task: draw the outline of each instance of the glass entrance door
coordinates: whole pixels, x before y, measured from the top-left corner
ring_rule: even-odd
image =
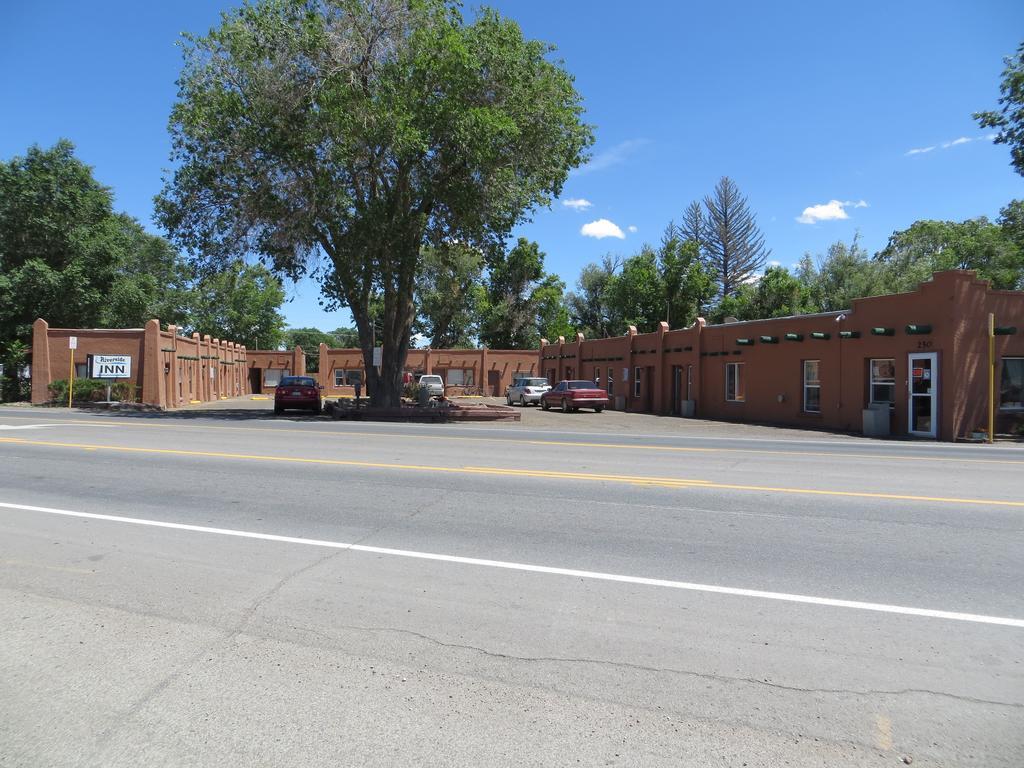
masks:
[[[938,367],[936,353],[909,354],[909,433],[913,435],[937,438]]]

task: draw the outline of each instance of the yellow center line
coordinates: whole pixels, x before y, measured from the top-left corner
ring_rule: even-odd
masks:
[[[78,420],[46,422],[61,426],[81,426],[100,428],[126,427],[160,429],[182,429],[206,431],[232,431],[297,434],[338,439],[353,437],[375,437],[411,440],[457,441],[564,447],[577,447],[601,449],[647,451],[675,453],[725,453],[853,459],[912,462],[930,462],[964,464],[1024,465],[1024,460],[930,456],[912,456],[808,450],[788,450],[745,448],[675,446],[577,441],[567,441],[500,437],[478,437],[459,435],[435,435],[347,431],[333,432],[275,427],[236,427],[190,424],[165,424],[141,423],[125,420],[112,420],[101,422]],[[40,421],[31,417],[11,416],[3,414],[0,418],[33,421]],[[667,437],[687,437],[684,435],[667,435]]]
[[[195,451],[179,449],[136,447],[86,444],[1,437],[0,443],[76,449],[91,451],[105,451],[275,462],[445,473],[597,481],[672,488],[718,489],[769,493],[815,495],[854,498],[865,498],[955,504],[988,505],[1024,508],[1024,501],[928,496],[879,492],[866,492],[736,484],[678,478],[564,472],[494,467],[454,467],[321,458],[311,458],[223,452]]]

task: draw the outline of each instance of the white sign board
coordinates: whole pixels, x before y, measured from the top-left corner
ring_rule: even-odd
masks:
[[[382,366],[382,347],[374,347],[373,352],[373,366],[378,367]]]
[[[69,339],[69,349],[73,350],[77,349],[77,337],[72,335]]]
[[[92,378],[131,378],[131,355],[92,355]]]

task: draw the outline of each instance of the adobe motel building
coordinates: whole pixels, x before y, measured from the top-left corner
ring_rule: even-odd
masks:
[[[449,396],[466,393],[502,396],[516,375],[545,376],[553,383],[565,378],[591,379],[607,388],[617,410],[861,432],[867,410],[887,411],[890,433],[951,441],[988,425],[989,314],[994,317],[995,424],[997,432],[1011,432],[1024,422],[1024,292],[994,290],[970,271],[938,272],[914,292],[854,300],[852,308],[838,312],[707,326],[702,319],[689,328],[670,330],[664,322],[656,332],[593,340],[542,342],[539,352],[511,350],[409,350],[406,372],[441,374]],[[142,402],[168,410],[194,403],[272,391],[283,375],[307,373],[302,348],[284,351],[248,350],[241,344],[197,334],[184,336],[152,319],[141,329],[56,329],[40,318],[33,327],[32,403],[48,403],[50,382],[67,378],[72,361],[78,378],[86,376],[90,355],[131,355],[131,382],[138,386]],[[361,351],[320,345],[317,379],[328,397],[349,397],[366,381]],[[77,350],[69,350],[71,336],[76,338]]]
[[[409,349],[404,369],[409,379],[424,373],[440,375],[445,383],[446,395],[479,394],[500,397],[517,376],[538,376],[537,355],[535,351],[481,349]],[[330,348],[322,344],[318,350],[318,373],[307,374],[317,378],[325,397],[354,397],[357,385],[366,396],[364,362],[361,350],[349,348]],[[285,351],[248,351],[249,386],[253,393],[272,392],[281,377],[289,375],[306,375],[306,357],[301,348]]]
[[[31,368],[31,401],[35,404],[50,402],[49,385],[55,380],[68,379],[73,365],[75,379],[90,378],[89,361],[96,355],[123,355],[131,358],[130,377],[117,381],[129,381],[138,388],[140,402],[165,409],[171,409],[190,404],[241,396],[250,393],[246,376],[247,352],[244,346],[228,341],[195,334],[188,336],[179,335],[174,325],[163,331],[158,320],[150,320],[142,329],[72,329],[50,328],[46,320],[38,319],[34,322]],[[71,350],[72,337],[77,348]]]
[[[709,326],[701,319],[686,329],[670,330],[664,321],[656,332],[639,335],[632,326],[626,336],[594,340],[543,342],[539,353],[541,373],[553,382],[563,379],[591,379],[608,389],[615,409],[669,415],[692,415],[708,419],[861,432],[867,420],[878,420],[877,410],[887,414],[890,434],[953,441],[988,424],[989,360],[989,313],[994,316],[995,431],[1008,433],[1024,423],[1024,292],[994,290],[970,271],[939,272],[913,292],[860,299],[844,311]]]

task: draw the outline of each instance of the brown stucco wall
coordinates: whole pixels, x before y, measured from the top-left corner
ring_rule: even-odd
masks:
[[[683,390],[689,370],[691,399],[696,402],[696,414],[705,418],[860,431],[869,397],[868,361],[873,358],[892,358],[895,366],[895,399],[891,422],[893,434],[909,433],[910,353],[936,353],[937,362],[937,438],[951,441],[986,423],[988,396],[988,313],[994,313],[997,325],[1019,327],[1016,335],[995,337],[998,384],[1002,357],[1024,356],[1024,292],[994,291],[970,271],[939,272],[913,292],[855,300],[851,309],[839,312],[707,326],[702,319],[687,329],[669,330],[664,322],[655,333],[639,334],[631,327],[625,336],[588,341],[581,338],[542,343],[537,360],[542,373],[554,382],[563,378],[593,379],[598,368],[603,386],[608,387],[608,369],[613,370],[612,401],[627,410],[669,414],[675,411],[673,399],[674,367],[679,367]],[[821,413],[804,412],[802,371],[804,360],[820,360]],[[725,401],[725,366],[731,362],[743,363],[746,397],[742,403]],[[1024,412],[998,411],[996,429],[1008,430],[1024,420]],[[907,333],[907,325],[931,325],[931,333],[916,335]],[[874,327],[893,329],[892,336],[872,335]],[[801,341],[786,341],[787,332],[801,335]],[[858,338],[841,338],[842,331],[854,332]],[[777,343],[763,343],[761,337],[777,337]],[[635,390],[637,367],[640,371],[641,386]],[[812,338],[814,333],[829,334],[827,339]],[[752,344],[738,343],[739,338],[753,340]]]
[[[33,325],[32,380],[32,403],[44,403],[50,401],[49,386],[53,381],[68,378],[70,363],[69,338],[75,335],[79,346],[74,352],[75,364],[85,364],[90,354],[119,354],[132,356],[132,375],[130,381],[139,388],[140,402],[164,408],[175,408],[185,404],[248,395],[248,380],[245,375],[246,351],[244,347],[228,341],[195,334],[191,337],[179,336],[174,325],[162,331],[158,319],[149,320],[144,329],[70,329],[50,328],[44,319],[38,319]]]
[[[473,384],[461,386],[446,386],[446,396],[456,396],[466,393],[502,396],[516,373],[532,375],[537,373],[537,354],[532,351],[480,349],[409,349],[405,369],[409,374],[436,373],[446,378],[449,369],[459,369],[471,372]],[[361,349],[333,349],[321,344],[319,352],[319,368],[318,381],[324,388],[324,394],[330,396],[350,397],[354,395],[354,387],[349,385],[335,386],[335,370],[365,370]],[[363,375],[364,388],[362,394],[367,394],[365,390],[365,375]]]
[[[287,370],[290,375],[306,375],[306,366],[305,355],[301,347],[297,346],[290,350],[252,350],[247,353],[247,364],[250,388],[254,392],[273,395],[275,387],[266,385],[264,381],[265,372],[269,369],[280,370]]]

